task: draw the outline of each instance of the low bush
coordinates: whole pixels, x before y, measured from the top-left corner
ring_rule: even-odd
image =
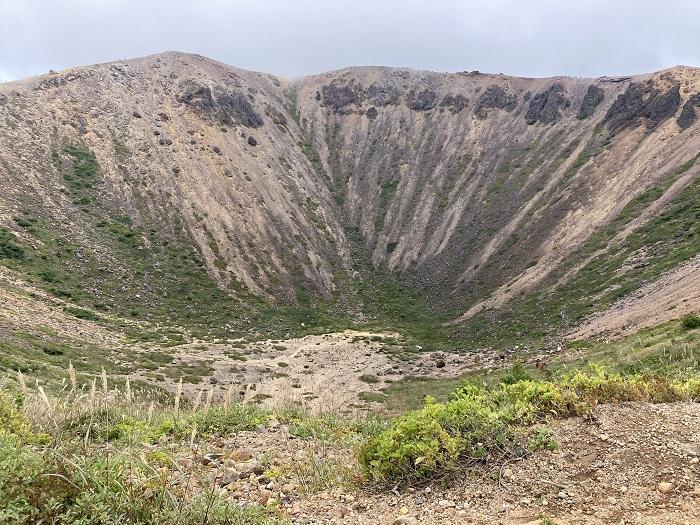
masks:
[[[700,316],[690,313],[684,316],[681,320],[681,325],[685,330],[689,330],[693,329],[700,328]]]
[[[360,451],[359,459],[365,476],[376,482],[409,483],[463,468],[477,461],[486,461],[495,455],[501,457],[521,448],[524,426],[550,418],[587,414],[595,404],[629,401],[663,402],[688,399],[700,400],[700,378],[676,379],[661,375],[623,375],[592,366],[590,370],[573,372],[553,381],[526,379],[512,380],[513,374],[508,374],[510,379],[491,388],[467,382],[456,390],[449,402],[437,403],[429,399],[423,408],[409,412],[395,420],[389,428],[367,441]],[[540,435],[532,441],[543,446],[553,441]]]
[[[25,254],[23,249],[17,242],[16,237],[10,232],[4,228],[0,227],[0,259],[4,258],[7,259],[23,259]]]

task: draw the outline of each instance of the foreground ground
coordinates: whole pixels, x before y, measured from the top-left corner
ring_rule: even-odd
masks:
[[[700,382],[695,375],[680,380],[644,374],[622,375],[602,371],[580,372],[551,381],[531,380],[515,369],[488,389],[469,382],[446,403],[431,403],[392,422],[367,416],[350,418],[336,414],[314,415],[292,407],[265,410],[253,404],[213,404],[210,396],[198,407],[184,404],[178,392],[173,405],[150,402],[146,393],[115,387],[104,373],[91,385],[79,386],[70,368],[65,393],[51,397],[39,386],[33,392],[18,373],[16,389],[7,377],[0,393],[0,523],[82,522],[86,516],[100,524],[128,523],[248,525],[277,524],[439,525],[458,524],[649,524],[684,525],[700,523]],[[444,431],[466,446],[457,456],[450,457]],[[568,413],[585,415],[559,419]]]
[[[368,524],[397,523],[446,524],[506,524],[547,523],[546,518],[564,524],[688,524],[700,522],[700,465],[700,404],[653,405],[633,403],[616,406],[601,406],[594,411],[590,419],[576,418],[565,420],[552,427],[559,448],[555,451],[539,451],[521,460],[468,473],[455,479],[392,494],[377,494],[370,490],[343,490],[325,491],[287,504],[292,523],[315,524],[347,523]],[[240,436],[236,445],[282,450],[290,445],[283,431]],[[244,498],[256,497],[262,490],[248,482],[234,485],[233,494]],[[309,443],[292,440],[292,450],[308,450]]]

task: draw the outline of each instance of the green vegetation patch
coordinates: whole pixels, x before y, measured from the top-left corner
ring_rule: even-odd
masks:
[[[461,470],[470,464],[489,461],[493,455],[514,454],[517,448],[523,448],[523,438],[527,449],[555,447],[549,435],[537,432],[532,436],[522,436],[527,425],[550,418],[586,414],[597,404],[630,401],[665,402],[700,399],[700,378],[696,375],[677,379],[664,375],[620,374],[595,367],[587,371],[577,371],[569,373],[556,380],[512,379],[489,388],[468,381],[456,390],[449,401],[440,403],[428,398],[424,407],[406,414],[395,420],[389,428],[367,442],[360,453],[360,461],[365,475],[376,482],[396,484],[411,483],[439,474],[443,475]]]

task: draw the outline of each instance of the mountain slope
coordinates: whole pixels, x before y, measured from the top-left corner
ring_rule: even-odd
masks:
[[[539,341],[578,325],[583,319],[699,253],[698,180],[700,69],[682,67],[635,77],[589,79],[568,78],[532,79],[473,73],[446,74],[380,67],[352,68],[290,81],[234,68],[194,55],[168,53],[129,61],[85,67],[0,86],[0,177],[6,189],[0,197],[0,240],[6,248],[0,261],[56,296],[86,307],[165,326],[182,326],[202,336],[279,334],[354,321],[373,321],[387,325],[428,326],[435,337],[460,345],[507,344],[527,333]]]

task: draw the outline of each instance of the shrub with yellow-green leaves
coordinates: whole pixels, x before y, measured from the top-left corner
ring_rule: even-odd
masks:
[[[536,380],[526,378],[502,382],[492,388],[468,383],[456,390],[449,402],[437,403],[429,399],[423,408],[408,413],[396,419],[388,429],[368,440],[360,452],[360,463],[367,478],[377,482],[409,483],[461,468],[477,461],[486,461],[495,455],[503,457],[520,446],[524,427],[550,418],[586,414],[597,404],[630,401],[667,402],[681,400],[700,400],[700,377],[696,375],[681,379],[646,374],[624,375],[593,366],[590,370],[572,372],[554,381]]]

